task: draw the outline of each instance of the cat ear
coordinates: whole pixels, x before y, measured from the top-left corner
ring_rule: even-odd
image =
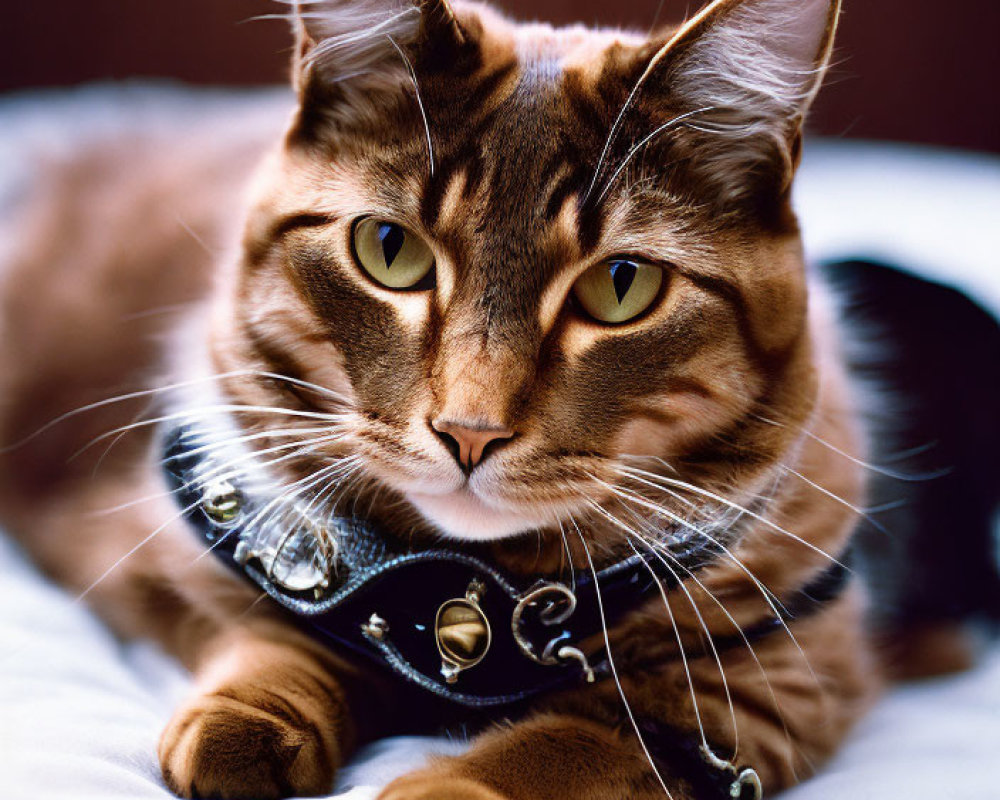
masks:
[[[409,71],[424,51],[444,58],[464,44],[464,34],[447,0],[293,0],[291,17],[295,41],[292,78],[306,116],[321,115],[334,120],[346,107],[367,104],[382,91],[396,91],[410,79]]]
[[[797,162],[803,118],[820,85],[830,57],[841,0],[716,0],[679,30],[654,58],[647,72],[658,72],[672,107],[679,105],[687,115],[685,126],[701,133],[699,159],[730,192],[739,192],[749,173],[781,170],[784,183],[789,182]]]

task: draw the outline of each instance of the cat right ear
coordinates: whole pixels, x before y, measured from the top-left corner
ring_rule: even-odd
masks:
[[[334,123],[362,114],[384,93],[397,94],[410,80],[409,70],[420,60],[421,52],[432,50],[426,44],[432,43],[435,54],[448,54],[465,44],[464,34],[447,0],[292,0],[291,20],[295,39],[292,81],[300,100],[304,117],[322,117]]]

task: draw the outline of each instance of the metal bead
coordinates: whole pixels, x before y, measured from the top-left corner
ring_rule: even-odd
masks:
[[[242,566],[245,566],[253,555],[250,547],[247,542],[241,539],[237,544],[233,556],[235,561]]]
[[[212,481],[205,486],[202,493],[201,506],[207,516],[215,523],[219,525],[227,525],[232,523],[239,515],[242,505],[242,498],[238,490],[227,480],[222,479]]]
[[[374,612],[370,617],[367,623],[362,624],[361,629],[364,634],[378,641],[382,641],[389,632],[389,623]]]
[[[462,670],[459,666],[445,662],[443,662],[440,671],[447,684],[453,684],[457,683],[459,675]]]

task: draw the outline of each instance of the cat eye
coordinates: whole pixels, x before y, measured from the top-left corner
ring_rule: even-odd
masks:
[[[358,263],[372,279],[385,287],[398,290],[429,288],[435,261],[433,253],[427,244],[417,235],[398,224],[373,218],[363,218],[356,223],[353,230],[353,252]]]
[[[649,308],[658,296],[664,277],[663,269],[659,266],[628,258],[615,258],[600,263],[592,267],[577,280],[573,288],[574,296],[584,311],[596,320],[607,324],[621,324],[637,317]]]

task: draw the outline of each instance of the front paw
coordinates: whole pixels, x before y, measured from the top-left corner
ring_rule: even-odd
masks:
[[[176,714],[160,738],[159,754],[163,777],[170,789],[182,797],[230,800],[274,800],[285,797],[324,794],[331,790],[335,769],[329,743],[325,743],[319,729],[286,701],[267,692],[255,700],[266,700],[267,711],[254,705],[254,698],[246,702],[228,694],[203,695]]]
[[[432,772],[419,772],[401,777],[389,785],[376,800],[509,800],[505,797],[482,784],[465,778],[436,774]]]

